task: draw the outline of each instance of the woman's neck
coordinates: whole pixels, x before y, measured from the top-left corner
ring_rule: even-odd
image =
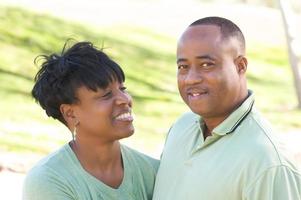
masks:
[[[70,143],[70,145],[73,151],[84,169],[90,174],[107,185],[111,187],[116,188],[120,185],[123,179],[123,174],[124,174],[122,157],[121,152],[120,145],[119,141],[103,143],[96,140],[86,140],[78,137],[75,141]]]

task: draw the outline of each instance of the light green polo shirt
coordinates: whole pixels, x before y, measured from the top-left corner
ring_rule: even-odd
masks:
[[[124,175],[123,180],[119,188],[115,189],[105,184],[94,177],[84,170],[74,153],[68,144],[66,144],[58,151],[48,156],[40,162],[28,173],[24,183],[23,194],[23,199],[26,200],[148,200],[152,199],[152,195],[154,186],[156,173],[159,161],[151,158],[128,147],[121,145],[121,150],[124,167]]]
[[[270,126],[258,113],[253,107],[254,99],[252,93],[243,103],[240,107],[236,110],[218,126],[213,131],[212,136],[207,137],[204,142],[202,130],[202,119],[197,115],[193,113],[184,114],[172,127],[169,133],[162,155],[156,181],[153,199],[156,200],[267,200],[301,200],[301,174],[291,162],[285,154],[283,148],[276,140]]]

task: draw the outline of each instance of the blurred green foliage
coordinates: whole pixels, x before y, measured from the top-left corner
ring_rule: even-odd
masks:
[[[37,55],[59,52],[68,38],[73,38],[79,41],[90,41],[99,47],[103,47],[106,52],[124,68],[126,75],[126,85],[134,99],[134,107],[136,132],[133,137],[125,142],[143,151],[154,154],[155,149],[164,142],[165,134],[176,118],[183,112],[188,110],[178,95],[176,83],[175,47],[176,43],[175,39],[144,28],[126,26],[98,28],[64,21],[60,19],[27,11],[22,9],[9,7],[0,7],[0,134],[0,150],[8,151],[31,152],[44,154],[61,144],[67,142],[71,137],[66,128],[58,122],[47,117],[41,108],[31,98],[30,93],[33,83],[33,78],[38,69],[32,62]],[[256,104],[278,129],[284,131],[294,128],[301,128],[301,112],[295,109],[296,102],[291,72],[287,62],[286,50],[281,47],[273,47],[262,45],[249,46],[248,54],[250,63],[248,71],[249,87],[253,89],[256,95]]]

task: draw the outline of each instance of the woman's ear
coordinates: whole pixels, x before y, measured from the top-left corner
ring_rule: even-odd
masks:
[[[64,119],[67,123],[68,125],[72,124],[75,118],[74,112],[73,108],[71,104],[61,104],[60,107],[60,111]]]
[[[247,68],[248,62],[246,57],[244,56],[240,56],[236,58],[235,63],[235,64],[237,68],[238,73],[241,74],[245,74],[247,70]]]

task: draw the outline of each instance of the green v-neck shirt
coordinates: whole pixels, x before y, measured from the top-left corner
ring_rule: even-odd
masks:
[[[23,200],[52,200],[56,199],[61,200],[110,200],[148,200],[152,199],[152,196],[156,173],[159,161],[138,152],[126,146],[121,145],[121,150],[124,168],[124,176],[121,185],[116,189],[113,188],[105,184],[94,177],[84,170],[76,156],[68,144],[65,144],[62,148],[43,159],[28,173],[24,183],[23,192]]]

